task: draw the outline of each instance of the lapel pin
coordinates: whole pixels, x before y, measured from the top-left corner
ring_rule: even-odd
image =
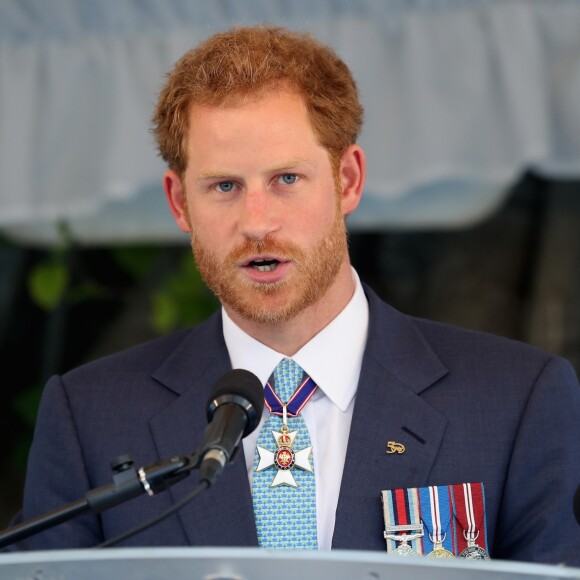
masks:
[[[401,443],[399,443],[395,441],[388,441],[386,445],[386,453],[389,454],[398,453],[396,454],[401,454],[405,452],[405,446]]]

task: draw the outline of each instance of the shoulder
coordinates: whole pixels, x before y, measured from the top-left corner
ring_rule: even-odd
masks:
[[[125,390],[130,389],[132,385],[141,388],[149,382],[155,382],[154,376],[169,365],[175,369],[194,368],[209,358],[222,355],[225,347],[221,327],[221,316],[219,311],[198,326],[177,331],[85,363],[62,374],[60,378],[67,390],[82,389],[95,389],[99,391],[105,388],[114,389],[122,385]]]
[[[371,289],[365,288],[369,300],[370,314],[369,340],[376,342],[374,348],[396,350],[401,350],[401,344],[405,345],[407,356],[411,356],[414,351],[428,351],[441,362],[451,376],[461,381],[496,383],[532,383],[546,373],[565,378],[566,382],[577,383],[574,370],[567,360],[524,342],[484,332],[467,329],[448,324],[404,314],[382,301]]]

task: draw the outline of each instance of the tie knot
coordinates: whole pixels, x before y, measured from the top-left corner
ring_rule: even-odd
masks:
[[[305,377],[305,373],[301,367],[294,361],[288,358],[283,358],[274,370],[274,387],[277,394],[283,403],[287,403],[296,389],[301,383]]]

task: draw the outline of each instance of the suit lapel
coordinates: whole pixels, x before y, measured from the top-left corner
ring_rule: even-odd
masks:
[[[446,418],[421,398],[420,394],[447,372],[410,319],[381,302],[371,291],[365,288],[369,300],[370,314],[369,335],[357,391],[338,505],[332,546],[336,549],[386,549],[382,533],[384,528],[380,490],[426,485],[445,429]],[[388,440],[405,445],[404,453],[386,454]]]
[[[220,315],[216,315],[201,326],[193,330],[186,339],[159,368],[154,375],[155,380],[178,395],[172,404],[151,419],[150,428],[161,459],[191,453],[203,443],[205,427],[207,426],[206,405],[210,390],[223,373],[231,369],[229,359],[223,338]],[[214,485],[180,510],[177,515],[190,545],[257,546],[257,536],[254,521],[251,496],[242,447],[238,454],[226,468]],[[175,503],[192,491],[198,480],[197,472],[193,472],[189,477],[170,488],[169,492]]]

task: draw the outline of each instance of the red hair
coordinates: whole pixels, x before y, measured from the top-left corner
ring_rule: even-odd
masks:
[[[169,73],[167,82],[160,94],[153,118],[153,130],[161,157],[181,176],[187,167],[187,142],[190,109],[193,104],[217,105],[238,103],[247,97],[264,95],[268,90],[283,89],[294,91],[304,98],[313,130],[321,145],[328,150],[335,169],[348,146],[356,142],[362,126],[363,110],[359,100],[355,82],[349,69],[331,48],[318,42],[310,34],[300,33],[277,27],[257,26],[253,27],[239,27],[214,35],[180,58]]]

